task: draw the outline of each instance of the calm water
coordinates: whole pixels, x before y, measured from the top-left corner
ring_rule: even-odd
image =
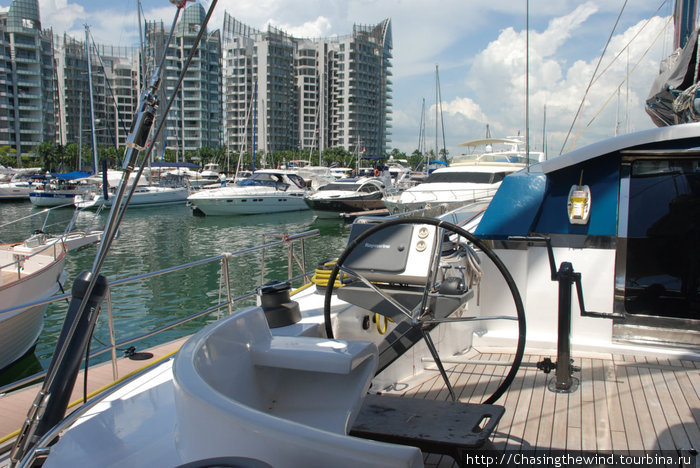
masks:
[[[102,270],[109,282],[263,244],[263,233],[277,232],[293,234],[319,228],[321,235],[306,241],[307,271],[318,263],[338,256],[346,243],[348,229],[342,221],[316,219],[310,211],[251,216],[213,217],[194,216],[188,206],[175,206],[130,209],[124,216],[119,237],[113,244]],[[162,325],[192,314],[219,302],[220,267],[218,261],[189,270],[112,288],[111,292],[117,342]],[[44,329],[34,353],[0,375],[0,386],[46,367],[50,361],[66,310],[66,303],[51,304],[47,311]],[[0,242],[22,241],[37,229],[61,234],[74,213],[71,208],[52,209],[45,227],[46,214],[40,214],[0,228]],[[260,252],[231,258],[229,269],[234,298],[255,289],[260,283]],[[91,269],[97,247],[91,246],[69,253],[66,265],[67,281],[64,289],[69,290],[74,278],[82,271]],[[266,280],[287,278],[286,247],[277,247],[266,252]],[[28,202],[0,202],[0,225],[43,211]],[[217,317],[211,316],[135,344],[137,350],[189,334]],[[106,312],[102,311],[91,346],[94,351],[109,343]],[[75,226],[81,228],[105,224],[107,213],[96,216],[90,212],[81,212]],[[106,353],[99,361],[109,359]]]

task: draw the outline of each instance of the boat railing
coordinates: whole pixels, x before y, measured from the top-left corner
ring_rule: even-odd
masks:
[[[304,245],[305,240],[320,235],[318,228],[300,233],[287,235],[276,232],[263,234],[263,244],[256,246],[214,256],[144,274],[128,277],[110,282],[103,308],[107,313],[109,344],[90,353],[88,359],[91,363],[94,358],[110,352],[114,380],[119,379],[117,364],[117,351],[136,342],[149,338],[220,310],[227,309],[229,315],[233,313],[233,304],[255,296],[256,290],[234,297],[230,286],[229,265],[230,258],[261,251],[263,257],[261,279],[264,283],[265,273],[264,253],[266,249],[281,246],[287,246],[289,282],[301,280],[308,281],[312,271],[306,271],[306,251]],[[220,262],[222,280],[219,287],[225,289],[225,299],[202,310],[138,335],[117,340],[114,322],[111,291],[117,287],[213,263]],[[33,306],[42,305],[67,300],[71,297],[70,292],[6,309],[0,309],[0,315]],[[45,377],[47,372],[43,371],[1,387],[0,395],[39,381]],[[294,263],[301,269],[301,273],[292,276]],[[293,248],[295,241],[300,243],[299,255]],[[265,243],[270,237],[274,240]]]
[[[9,263],[0,266],[0,270],[9,271],[14,270],[13,266],[16,266],[17,274],[17,278],[21,279],[22,270],[27,260],[38,255],[46,255],[49,250],[48,254],[51,255],[54,260],[64,253],[66,249],[62,242],[56,242],[48,243],[42,248],[34,252],[9,251],[13,254],[13,261]],[[6,311],[0,310],[0,316]],[[15,310],[19,308],[12,308],[8,310]],[[20,308],[25,308],[22,305]]]

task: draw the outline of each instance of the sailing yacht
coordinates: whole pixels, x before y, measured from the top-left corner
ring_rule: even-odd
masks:
[[[692,382],[700,356],[698,335],[697,246],[698,155],[687,151],[699,145],[700,124],[687,124],[622,136],[586,147],[507,176],[485,212],[462,208],[439,218],[392,218],[383,222],[373,219],[353,223],[346,248],[319,279],[292,294],[289,284],[269,284],[257,291],[260,305],[243,307],[192,335],[176,355],[131,378],[51,427],[21,462],[27,466],[39,455],[46,466],[125,465],[207,466],[216,463],[237,466],[423,466],[425,453],[447,454],[465,460],[473,453],[501,454],[505,449],[524,456],[532,450],[557,450],[563,453],[595,452],[608,433],[599,429],[617,413],[617,429],[627,451],[656,454],[661,449],[694,458],[684,447],[700,444],[697,431],[675,439],[668,436],[673,424],[662,417],[653,426],[635,400],[656,401],[657,382],[665,391]],[[681,427],[696,428],[697,399],[662,400]],[[566,426],[572,413],[586,416],[575,421],[577,434],[600,431],[600,438],[561,439],[555,427]],[[639,420],[650,422],[650,432],[639,438]]]
[[[14,447],[10,462],[24,466],[74,466],[421,467],[427,454],[448,455],[464,466],[483,460],[533,460],[532,454],[554,455],[551,465],[590,452],[599,465],[599,450],[658,455],[670,450],[674,460],[661,463],[692,466],[700,440],[697,422],[698,303],[700,227],[698,223],[700,124],[689,124],[626,135],[586,147],[506,176],[485,212],[474,212],[470,206],[440,218],[416,217],[359,220],[353,224],[345,250],[332,262],[320,266],[316,279],[293,294],[290,283],[269,283],[256,290],[256,305],[243,306],[191,335],[177,353],[129,377],[66,417],[70,394],[104,298],[109,298],[110,283],[96,268],[77,277],[61,343]],[[146,136],[152,121],[140,118],[133,134]],[[144,103],[158,90],[158,79],[144,91]],[[276,178],[262,171],[251,176],[261,182]],[[105,231],[115,235],[118,223],[109,222]],[[100,255],[107,252],[111,238],[100,245]],[[555,349],[556,363],[545,356]],[[141,139],[127,151],[145,146]]]
[[[93,187],[85,181],[92,174],[79,171],[75,171],[64,174],[54,174],[47,180],[40,184],[33,184],[29,193],[29,198],[32,204],[41,207],[69,206],[73,206],[74,197],[79,194],[84,194],[90,191]]]

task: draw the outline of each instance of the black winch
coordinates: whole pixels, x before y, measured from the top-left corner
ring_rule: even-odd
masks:
[[[290,299],[291,284],[287,282],[272,281],[260,286],[257,291],[260,300],[260,304],[264,312],[270,328],[276,328],[295,324],[301,320],[301,316],[298,303]]]

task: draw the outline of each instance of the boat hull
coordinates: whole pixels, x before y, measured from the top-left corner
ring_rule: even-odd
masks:
[[[380,209],[384,209],[384,204],[381,198],[381,194],[370,198],[355,197],[327,199],[323,199],[307,197],[305,201],[311,210],[319,217],[334,218],[338,217],[340,213],[350,213]]]
[[[33,205],[43,207],[52,207],[64,205],[71,205],[77,192],[71,191],[58,191],[54,192],[29,192],[29,199]]]
[[[3,184],[0,184],[0,200],[25,200],[29,199],[29,194],[32,188],[28,183],[20,182],[22,183],[11,182]]]
[[[60,287],[59,280],[62,273],[65,261],[65,252],[61,244],[49,246],[44,252],[27,259],[23,271],[33,269],[31,273],[18,275],[16,264],[4,268],[2,272],[2,282],[0,286],[0,303],[4,309],[13,307],[44,299],[56,293]],[[0,314],[0,369],[7,367],[30,351],[35,344],[43,328],[44,315],[47,305],[40,305],[7,312]],[[10,246],[3,246],[1,260],[3,265],[11,264],[13,253]]]
[[[134,193],[128,207],[139,207],[160,206],[185,203],[189,194],[188,188],[184,187],[177,188],[155,187],[138,188]],[[91,209],[103,206],[111,207],[113,203],[113,198],[104,199],[103,195],[93,195],[92,199],[84,199],[80,196],[76,197],[74,201],[75,206],[82,209]]]
[[[304,201],[302,193],[274,193],[272,194],[257,194],[241,196],[231,196],[196,198],[190,198],[191,202],[207,216],[236,215],[261,214],[308,210],[309,208]]]

